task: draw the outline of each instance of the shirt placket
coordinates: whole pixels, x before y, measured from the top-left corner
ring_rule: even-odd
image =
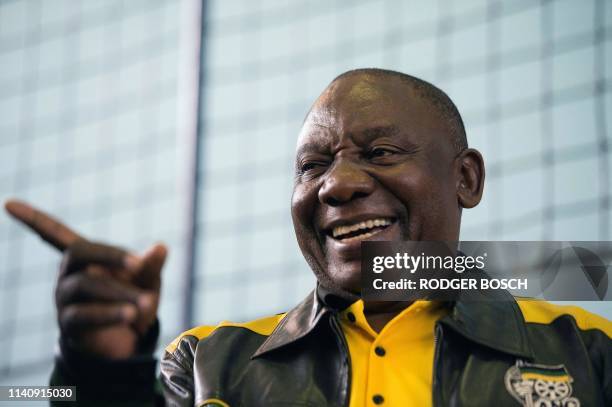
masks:
[[[388,396],[384,391],[384,379],[385,367],[387,356],[387,349],[384,342],[384,335],[377,334],[369,349],[368,364],[368,379],[367,392],[366,396],[368,401],[368,405],[375,406],[379,406],[387,404],[386,399]]]

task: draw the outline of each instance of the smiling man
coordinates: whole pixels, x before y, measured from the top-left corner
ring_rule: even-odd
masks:
[[[319,282],[311,295],[289,312],[245,323],[229,323],[198,327],[183,333],[166,348],[161,364],[161,392],[157,394],[154,378],[155,363],[151,355],[158,329],[155,319],[159,294],[159,276],[166,250],[158,245],[142,256],[86,240],[48,216],[20,202],[8,202],[7,210],[65,253],[56,293],[61,336],[60,350],[51,382],[56,385],[76,385],[80,400],[163,402],[169,405],[265,406],[379,406],[516,406],[598,406],[612,403],[612,328],[610,322],[574,307],[561,307],[538,301],[516,301],[507,294],[499,301],[476,302],[460,296],[455,301],[365,302],[360,299],[360,243],[365,240],[393,241],[402,240],[458,241],[462,209],[477,206],[483,193],[484,161],[476,150],[468,148],[461,116],[448,96],[429,83],[401,73],[371,68],[343,73],[326,88],[307,114],[297,144],[292,216],[299,247]]]
[[[309,264],[322,284],[331,288],[340,295],[353,294],[353,300],[360,292],[360,241],[365,240],[420,240],[449,241],[458,240],[462,208],[474,207],[480,201],[484,180],[484,164],[481,156],[476,150],[468,149],[461,117],[448,96],[430,84],[403,74],[377,70],[358,70],[346,73],[335,79],[314,104],[306,119],[299,137],[296,159],[296,178],[292,206],[293,219],[299,244]]]

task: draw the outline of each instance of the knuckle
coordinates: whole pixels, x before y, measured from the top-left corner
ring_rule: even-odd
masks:
[[[92,243],[86,240],[87,239],[79,238],[81,239],[77,239],[68,246],[66,252],[68,253],[79,254],[86,251],[91,247]]]
[[[84,274],[90,277],[91,278],[99,278],[107,276],[107,269],[101,266],[97,265],[89,265],[84,269]]]
[[[62,328],[66,330],[69,330],[73,328],[77,325],[79,320],[80,314],[79,310],[77,306],[69,306],[64,308],[60,314],[59,323]]]
[[[122,248],[117,246],[113,246],[104,244],[99,244],[100,255],[105,258],[113,262],[120,262],[125,254],[128,253]]]
[[[61,262],[60,270],[64,271],[69,268],[73,261],[74,256],[74,252],[71,248],[67,248],[64,253]]]
[[[120,247],[106,244],[106,243],[87,241],[83,250],[86,254],[86,260],[89,262],[100,263],[114,267],[121,265],[124,257],[127,251]]]
[[[57,286],[56,294],[58,305],[64,305],[77,300],[86,296],[88,292],[88,286],[83,275],[79,274],[72,274],[74,275],[69,275],[60,280]]]
[[[66,248],[62,261],[61,269],[65,272],[80,266],[83,264],[87,257],[87,253],[91,244],[84,239],[78,239],[72,243]]]

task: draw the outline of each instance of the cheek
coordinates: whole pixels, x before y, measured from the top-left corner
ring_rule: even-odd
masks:
[[[291,204],[291,212],[294,225],[298,240],[306,237],[301,235],[306,233],[310,235],[314,232],[313,227],[315,219],[315,208],[317,207],[318,195],[314,186],[306,184],[301,184],[294,187]]]
[[[325,258],[322,247],[317,237],[314,227],[316,219],[316,209],[318,206],[318,196],[317,189],[312,186],[302,184],[295,187],[292,197],[291,211],[294,229],[298,245],[305,259],[317,277],[323,275],[325,271]]]
[[[451,177],[447,174],[440,174],[441,168],[430,168],[426,165],[419,165],[412,163],[391,169],[378,177],[381,183],[400,203],[406,211],[407,219],[407,233],[411,238],[420,239],[431,236],[441,230],[441,226],[447,223],[449,215],[452,211],[456,203],[456,196]]]
[[[434,186],[431,175],[427,173],[424,169],[419,166],[412,164],[408,164],[392,168],[378,175],[377,177],[386,189],[391,193],[408,209],[422,201],[424,197],[430,195]]]
[[[452,179],[448,178],[431,177],[423,177],[422,182],[417,188],[416,194],[418,194],[414,201],[415,222],[418,222],[418,229],[421,240],[455,240],[454,233],[452,230],[455,224],[455,218],[457,211],[457,202],[456,193]]]

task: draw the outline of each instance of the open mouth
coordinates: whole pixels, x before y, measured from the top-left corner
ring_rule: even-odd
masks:
[[[369,220],[347,225],[337,226],[332,229],[331,234],[333,238],[341,242],[350,242],[356,240],[363,240],[375,235],[390,226],[394,221],[394,219],[388,218],[374,218]]]

